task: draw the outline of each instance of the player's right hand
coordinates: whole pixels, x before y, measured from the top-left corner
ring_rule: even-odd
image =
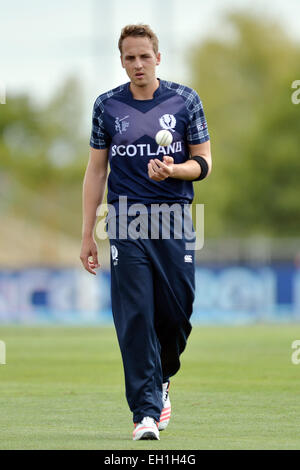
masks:
[[[98,253],[97,246],[93,237],[89,237],[87,238],[83,238],[82,243],[80,257],[80,259],[85,269],[92,274],[96,275],[95,269],[101,266],[98,262]]]

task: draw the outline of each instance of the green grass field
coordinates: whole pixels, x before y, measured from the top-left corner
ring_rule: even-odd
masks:
[[[167,430],[160,433],[161,441],[132,441],[132,419],[124,394],[123,368],[114,330],[110,328],[58,328],[0,327],[0,339],[6,342],[7,364],[0,367],[0,449],[177,449],[300,449],[299,425],[300,419],[300,365],[293,365],[291,361],[291,341],[300,338],[300,326],[253,326],[249,327],[194,327],[187,347],[182,357],[182,368],[173,379],[170,394],[173,410],[172,419]]]

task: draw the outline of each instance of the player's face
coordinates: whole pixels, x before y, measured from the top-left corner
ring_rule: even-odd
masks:
[[[152,83],[155,78],[155,68],[160,62],[160,53],[156,54],[153,49],[153,46],[149,38],[145,37],[126,37],[122,43],[122,52],[121,59],[122,65],[125,69],[130,80],[134,85],[144,87]]]

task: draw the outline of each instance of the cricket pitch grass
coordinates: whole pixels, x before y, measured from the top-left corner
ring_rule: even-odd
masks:
[[[172,416],[168,429],[160,433],[160,441],[132,441],[132,418],[125,398],[123,369],[115,332],[112,327],[87,328],[0,326],[0,339],[6,343],[6,364],[0,366],[0,449],[100,449],[111,450],[150,449],[196,450],[207,449],[300,449],[299,425],[300,419],[300,366],[292,363],[292,342],[300,337],[300,325],[257,325],[245,327],[194,327],[183,355],[181,369],[171,382],[170,395],[172,406]]]

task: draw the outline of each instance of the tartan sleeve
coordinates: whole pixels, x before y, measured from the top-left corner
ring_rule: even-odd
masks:
[[[111,141],[110,137],[106,131],[104,125],[104,121],[103,117],[104,113],[104,106],[102,101],[100,97],[98,97],[94,104],[92,118],[92,127],[90,141],[90,146],[96,149],[104,149],[109,147]]]
[[[187,140],[189,144],[198,144],[206,142],[210,139],[208,131],[207,124],[202,103],[199,96],[196,91],[192,90],[192,91],[187,104],[189,115],[189,124],[187,128]]]

